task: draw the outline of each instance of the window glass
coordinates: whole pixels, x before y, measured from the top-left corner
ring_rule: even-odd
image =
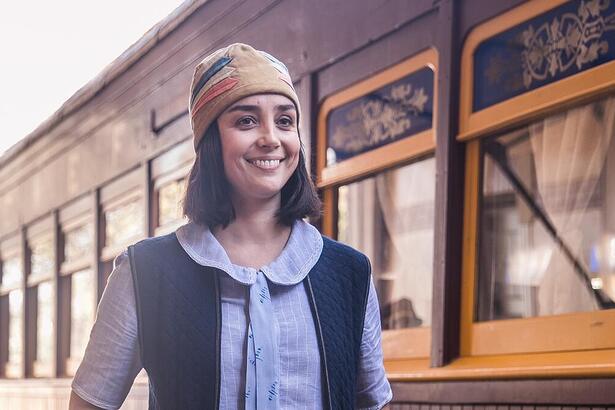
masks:
[[[143,220],[144,216],[142,204],[140,200],[135,200],[116,208],[108,210],[105,214],[105,224],[106,246],[120,245],[133,238],[142,234],[143,230]]]
[[[37,315],[36,360],[43,363],[47,364],[52,362],[53,354],[53,341],[54,333],[53,310],[53,286],[51,282],[43,282],[38,285],[37,294]]]
[[[185,190],[186,179],[181,179],[167,184],[161,187],[158,192],[158,204],[159,208],[158,223],[160,227],[168,223],[176,221],[183,217],[182,212],[181,203]]]
[[[49,237],[41,240],[33,241],[30,247],[31,251],[31,274],[34,276],[42,275],[43,276],[52,274],[54,269],[54,260],[53,241],[51,237]]]
[[[22,266],[21,257],[17,256],[10,258],[6,259],[3,263],[2,270],[2,285],[6,287],[19,286],[21,283],[23,276],[23,270]]]
[[[23,298],[23,290],[17,289],[8,293],[9,301],[9,326],[8,349],[8,359],[9,363],[18,365],[22,362],[23,352],[23,311],[24,307]]]
[[[429,158],[403,167],[389,170],[364,180],[339,187],[338,192],[338,239],[364,252],[371,259],[373,276],[380,302],[383,330],[431,325],[431,301],[432,297],[435,173],[435,158]]]
[[[483,142],[483,172],[477,317],[478,321],[540,316],[589,311],[614,307],[615,291],[615,141],[615,98],[609,98],[556,114],[504,135]]]
[[[65,249],[64,251],[65,261],[71,261],[78,260],[89,255],[93,252],[93,224],[89,223],[68,231],[65,234],[64,243],[65,241]]]
[[[70,358],[82,358],[87,344],[95,313],[94,308],[95,295],[94,294],[94,277],[93,273],[90,269],[88,269],[71,274],[71,321]]]

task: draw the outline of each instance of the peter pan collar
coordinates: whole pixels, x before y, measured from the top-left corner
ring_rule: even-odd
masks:
[[[270,281],[279,285],[293,285],[302,281],[319,259],[323,246],[323,241],[320,232],[313,226],[301,220],[297,220],[293,225],[289,239],[281,253],[274,261],[260,269]],[[208,228],[191,222],[177,229],[176,234],[180,244],[187,254],[197,263],[201,265],[220,269],[237,281],[248,286],[255,283],[258,269],[236,265],[231,262],[225,250]]]

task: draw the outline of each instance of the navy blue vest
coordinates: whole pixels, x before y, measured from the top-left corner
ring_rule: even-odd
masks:
[[[136,298],[142,363],[148,374],[150,386],[149,409],[218,409],[220,386],[220,345],[221,311],[218,269],[199,265],[186,254],[174,234],[147,239],[128,248]],[[356,392],[358,362],[369,286],[370,269],[369,260],[355,249],[323,237],[324,245],[321,256],[304,281],[314,316],[320,348],[326,408],[335,409],[353,409]]]

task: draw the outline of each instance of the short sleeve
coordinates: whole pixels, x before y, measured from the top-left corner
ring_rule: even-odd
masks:
[[[370,285],[366,309],[360,355],[357,392],[356,401],[356,408],[373,410],[380,409],[386,405],[392,398],[392,391],[384,370],[383,355],[381,343],[381,329],[379,305],[373,281],[370,277]]]
[[[129,260],[126,251],[114,260],[114,268],[110,276],[98,307],[96,319],[92,329],[84,357],[71,384],[74,392],[87,402],[104,409],[116,409],[121,406],[131,388],[135,378],[142,367],[140,359],[136,305]]]

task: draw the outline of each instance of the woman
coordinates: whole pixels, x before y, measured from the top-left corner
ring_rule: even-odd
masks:
[[[141,241],[118,258],[98,309],[98,314],[83,361],[72,384],[71,408],[118,408],[124,400],[138,371],[145,367],[150,381],[150,408],[173,409],[211,409],[382,408],[391,398],[391,391],[383,370],[378,305],[367,258],[355,250],[321,236],[317,230],[301,219],[318,215],[320,204],[307,172],[298,129],[300,106],[286,67],[274,57],[243,44],[234,44],[210,55],[196,67],[191,87],[190,112],[196,157],[189,179],[183,211],[191,221],[170,235]]]

